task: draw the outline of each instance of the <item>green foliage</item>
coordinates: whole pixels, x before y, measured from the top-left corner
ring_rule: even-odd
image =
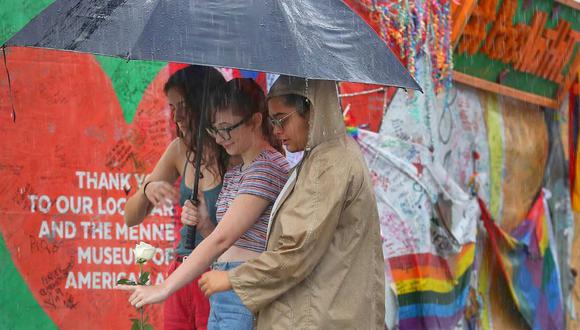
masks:
[[[136,285],[138,284],[133,281],[131,281],[127,279],[120,279],[117,281],[117,285]]]
[[[146,285],[149,279],[150,275],[150,273],[148,272],[143,272],[140,277],[138,285]]]

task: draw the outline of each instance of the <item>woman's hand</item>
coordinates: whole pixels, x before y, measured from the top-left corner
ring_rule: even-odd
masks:
[[[154,181],[147,183],[143,190],[146,198],[155,206],[157,207],[165,205],[172,205],[176,203],[178,199],[178,194],[175,188],[170,184],[164,181]]]
[[[169,295],[166,289],[161,285],[152,286],[130,285],[119,285],[114,288],[121,290],[128,291],[132,291],[129,301],[131,305],[137,307],[135,308],[140,308],[146,305],[163,302]]]
[[[232,287],[227,271],[209,271],[202,275],[198,283],[205,296],[208,297],[217,292],[226,291],[232,289]]]
[[[185,225],[196,226],[200,224],[203,226],[208,224],[209,220],[209,215],[203,194],[200,194],[198,197],[199,203],[197,207],[191,200],[186,200],[181,213],[181,222]]]

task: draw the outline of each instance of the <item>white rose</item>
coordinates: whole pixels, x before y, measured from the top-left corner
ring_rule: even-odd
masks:
[[[156,249],[155,247],[147,243],[141,242],[137,244],[133,251],[136,259],[137,263],[144,263],[149,260],[154,256]]]

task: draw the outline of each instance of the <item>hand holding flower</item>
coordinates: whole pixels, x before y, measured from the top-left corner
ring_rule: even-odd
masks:
[[[168,298],[169,294],[163,285],[149,286],[118,285],[117,288],[121,290],[132,291],[132,293],[129,299],[130,304],[136,308],[140,308],[146,305],[163,302],[164,300]]]
[[[139,329],[143,330],[148,329],[154,329],[151,325],[147,323],[147,319],[144,319],[144,311],[142,307],[147,304],[162,301],[167,298],[168,294],[154,295],[151,297],[154,299],[143,300],[143,291],[147,292],[148,291],[155,292],[155,287],[148,287],[146,286],[149,280],[150,272],[143,272],[143,265],[155,255],[156,248],[149,244],[140,241],[133,250],[136,262],[139,266],[139,278],[136,282],[125,279],[121,279],[117,281],[116,289],[124,290],[133,292],[129,300],[131,304],[139,309],[140,317],[139,319],[133,319],[133,329]]]

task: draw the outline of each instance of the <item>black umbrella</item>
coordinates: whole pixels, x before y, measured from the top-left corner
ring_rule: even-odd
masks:
[[[284,74],[315,79],[369,83],[421,90],[419,86],[385,43],[360,17],[340,0],[94,0],[57,0],[30,22],[12,38],[7,41],[6,45],[39,47],[92,53],[134,59],[176,62],[227,67]]]
[[[75,51],[133,59],[163,61],[227,67],[284,74],[315,79],[369,83],[421,90],[417,83],[384,42],[362,19],[340,0],[57,0],[29,23],[5,44],[9,46],[24,46]],[[196,175],[191,200],[197,200],[204,120],[200,120],[198,144],[195,163]],[[190,231],[191,242],[195,242],[195,231]]]

